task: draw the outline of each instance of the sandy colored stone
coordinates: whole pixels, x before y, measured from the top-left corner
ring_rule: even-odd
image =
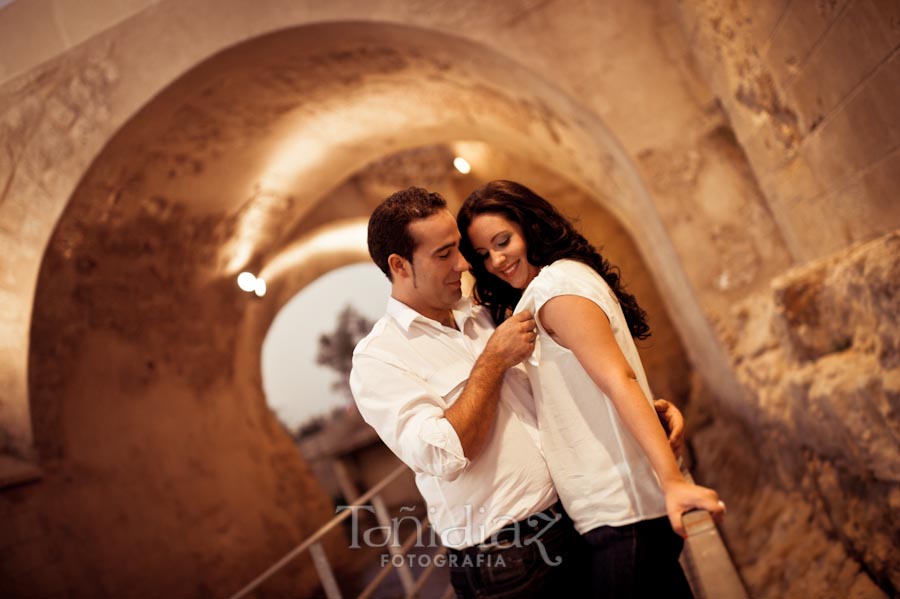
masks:
[[[742,427],[721,435],[711,432],[718,427],[734,428],[713,409],[705,414],[715,414],[695,440],[698,476],[710,476],[725,497],[740,495],[740,509],[731,512],[739,522],[725,524],[728,541],[754,596],[864,596],[878,586],[885,590],[897,585],[900,562],[896,551],[900,525],[895,507],[900,481],[900,414],[897,409],[898,369],[892,356],[900,298],[896,292],[900,254],[900,233],[894,233],[783,274],[772,283],[771,292],[758,294],[733,308],[733,320],[726,324],[735,367],[751,401],[742,409]],[[755,476],[752,486],[723,471],[722,462],[705,454],[726,455],[749,448],[758,453],[767,476]],[[757,551],[766,554],[765,560],[754,559]],[[753,504],[756,496],[769,507]],[[695,401],[719,401],[701,396]],[[721,437],[729,437],[731,448]]]
[[[231,280],[239,268],[260,268],[296,239],[343,218],[360,218],[389,187],[441,179],[424,168],[434,156],[401,157],[372,182],[352,177],[374,162],[417,146],[478,139],[541,165],[565,181],[547,187],[572,200],[595,237],[608,245],[653,311],[658,346],[646,348],[655,388],[679,398],[691,387],[697,473],[719,487],[732,509],[725,533],[755,596],[883,596],[899,589],[897,471],[900,348],[897,237],[850,248],[898,228],[896,7],[887,1],[733,3],[716,0],[616,2],[295,2],[276,0],[265,10],[238,0],[94,2],[88,11],[52,2],[53,19],[21,0],[0,11],[0,231],[3,289],[0,413],[17,421],[0,433],[0,446],[23,455],[38,448],[43,482],[0,494],[0,516],[15,536],[0,554],[0,590],[33,594],[118,596],[135,587],[170,596],[227,594],[328,517],[329,503],[262,402],[257,347],[277,308],[262,302],[243,304]],[[304,565],[262,594],[300,593],[312,575]],[[361,257],[335,252],[295,275],[301,281]],[[436,184],[458,201],[475,177]],[[273,284],[271,297],[284,302],[302,284]],[[335,192],[361,182],[372,195]]]

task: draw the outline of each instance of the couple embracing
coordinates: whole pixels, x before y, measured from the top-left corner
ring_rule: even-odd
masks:
[[[676,407],[662,400],[653,401],[634,341],[650,335],[644,313],[633,296],[623,289],[616,271],[552,204],[521,184],[501,180],[488,183],[468,196],[455,220],[441,195],[414,187],[393,194],[375,209],[368,224],[369,255],[392,282],[386,313],[355,349],[350,385],[360,413],[392,451],[412,469],[432,522],[447,549],[451,583],[459,598],[553,597],[692,597],[678,559],[683,544],[681,514],[697,507],[721,516],[725,508],[714,491],[684,481],[672,448],[680,443],[683,420]],[[461,275],[469,270],[476,279],[472,298],[462,294]]]

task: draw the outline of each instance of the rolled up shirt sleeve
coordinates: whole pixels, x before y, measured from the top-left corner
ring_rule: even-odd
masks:
[[[443,414],[449,406],[440,392],[419,376],[390,361],[366,354],[356,353],[354,357],[350,380],[351,390],[362,417],[372,426],[386,445],[416,473],[424,473],[452,481],[468,467],[469,461],[465,456],[457,432]]]

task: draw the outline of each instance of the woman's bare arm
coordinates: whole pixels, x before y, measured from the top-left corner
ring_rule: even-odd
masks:
[[[613,402],[620,417],[644,450],[659,479],[666,498],[667,511],[674,530],[683,536],[684,532],[681,515],[692,508],[703,508],[718,516],[723,510],[715,491],[686,482],[680,471],[664,430],[660,423],[653,405],[646,398],[633,371],[618,346],[606,315],[598,305],[582,296],[562,295],[553,298],[543,305],[539,314],[540,321],[556,342],[572,351],[593,381]]]

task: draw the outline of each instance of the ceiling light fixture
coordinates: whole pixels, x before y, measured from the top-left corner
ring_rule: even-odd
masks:
[[[469,163],[463,157],[458,156],[454,158],[453,163],[454,167],[462,174],[467,174],[471,171],[471,167]]]

